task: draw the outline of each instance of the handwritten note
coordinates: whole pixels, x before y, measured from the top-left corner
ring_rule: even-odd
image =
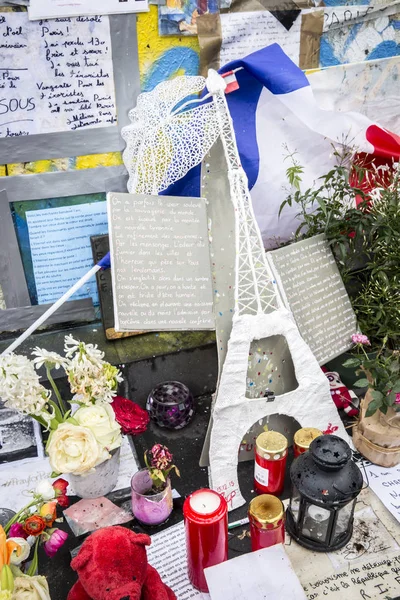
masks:
[[[69,1],[63,0],[31,0],[29,8],[29,18],[33,20],[38,19],[44,19],[58,17],[90,15],[102,14],[100,15],[148,11],[148,0],[96,0],[96,3],[91,0],[73,0]]]
[[[318,578],[312,580],[303,587],[307,595],[308,600],[350,600],[389,599],[398,597],[400,586],[400,554],[396,552],[388,555],[378,555],[365,562],[352,565],[334,573],[325,576],[321,574]]]
[[[93,262],[89,236],[107,233],[108,229],[106,207],[106,201],[83,204],[79,204],[63,207],[27,211],[26,215],[38,304],[54,302],[60,297],[93,266]],[[98,295],[95,277],[71,297],[75,299],[92,297],[94,303],[98,303]],[[45,236],[46,244],[42,243]]]
[[[29,22],[27,12],[11,13],[0,13],[0,138],[26,136],[33,134],[67,131],[109,126],[116,122],[116,109],[109,19],[103,16],[67,18],[36,22]]]
[[[111,193],[107,195],[115,318],[116,331],[159,330],[213,329],[211,280],[205,200],[197,198],[136,195]]]
[[[290,245],[267,254],[268,259],[276,274],[279,287],[286,298],[302,336],[310,347],[319,363],[323,364],[351,348],[351,336],[357,329],[356,318],[332,253],[323,235],[318,236]]]
[[[366,469],[369,485],[382,502],[398,521],[400,521],[400,465],[390,468],[386,468],[376,465],[370,464]]]
[[[152,536],[152,543],[147,549],[148,562],[158,571],[164,583],[171,587],[175,593],[178,600],[205,600],[210,598],[209,594],[204,594],[196,590],[189,581],[187,570],[185,531],[183,522],[180,523]]]
[[[299,63],[301,16],[299,16],[288,31],[270,11],[257,11],[255,12],[234,12],[221,15],[222,43],[220,53],[220,62],[222,66],[233,60],[241,58],[264,47],[273,43],[278,43],[290,58],[297,64]]]

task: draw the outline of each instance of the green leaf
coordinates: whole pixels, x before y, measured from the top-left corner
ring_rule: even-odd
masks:
[[[348,368],[356,367],[360,366],[361,362],[361,359],[357,358],[350,358],[343,363],[343,367]]]
[[[50,478],[55,478],[60,476],[61,474],[61,473],[54,471],[53,471],[50,476]]]
[[[372,400],[374,401],[371,401],[367,409],[366,413],[366,417],[370,417],[371,416],[377,411],[380,406],[380,402],[379,404],[378,401]]]
[[[36,539],[36,540],[33,559],[27,572],[27,575],[31,577],[36,575],[38,567],[38,552],[39,538]]]
[[[373,390],[371,393],[372,398],[377,401],[379,401],[383,400],[384,396],[383,393],[377,390]]]
[[[392,390],[393,392],[400,393],[400,379],[398,379],[394,384]]]
[[[68,422],[74,425],[79,425],[78,421],[72,417],[68,417],[66,420],[66,422]]]
[[[379,409],[382,413],[386,415],[387,414],[388,406],[386,404],[382,404]]]
[[[353,384],[353,386],[361,388],[368,387],[369,383],[367,378],[362,378],[358,380]]]
[[[59,422],[57,423],[62,423],[63,421],[63,417],[59,407],[57,403],[52,400],[48,400],[48,404],[54,409],[55,419]]]
[[[396,393],[395,391],[391,391],[386,398],[386,401],[389,406],[391,406],[395,403],[396,399]]]

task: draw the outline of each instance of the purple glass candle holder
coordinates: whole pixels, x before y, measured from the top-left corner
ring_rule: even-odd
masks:
[[[169,478],[166,487],[163,491],[155,494],[149,495],[151,491],[153,483],[147,468],[139,470],[132,478],[131,483],[131,491],[132,511],[135,518],[145,525],[158,525],[165,522],[171,514],[173,507],[173,502],[171,484]]]
[[[174,381],[167,381],[156,386],[150,393],[147,400],[146,408],[151,418],[159,427],[163,427],[171,429],[180,429],[186,426],[191,420],[194,414],[194,399],[189,389],[182,383]]]

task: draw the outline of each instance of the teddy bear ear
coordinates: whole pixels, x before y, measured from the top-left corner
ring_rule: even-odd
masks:
[[[132,532],[131,541],[136,544],[140,544],[145,546],[149,546],[151,543],[151,538],[146,534],[137,534],[133,532]]]
[[[79,552],[75,558],[71,562],[71,566],[73,570],[78,571],[84,567],[89,561],[93,555],[93,551],[91,541],[89,537],[82,546]]]

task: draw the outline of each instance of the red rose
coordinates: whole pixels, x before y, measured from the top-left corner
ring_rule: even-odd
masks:
[[[65,479],[61,478],[58,478],[52,485],[56,493],[56,497],[63,495],[65,495],[69,484]]]
[[[24,524],[24,528],[25,532],[29,535],[36,536],[40,535],[46,527],[46,522],[41,516],[37,515],[33,515],[27,519]]]
[[[121,427],[123,434],[136,436],[145,432],[150,419],[148,413],[137,404],[123,397],[116,396],[111,405],[114,411],[116,420]]]

